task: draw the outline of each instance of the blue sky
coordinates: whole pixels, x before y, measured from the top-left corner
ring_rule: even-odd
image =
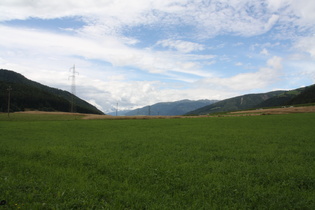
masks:
[[[75,64],[79,74],[76,78],[77,95],[93,104],[105,112],[109,112],[115,109],[118,102],[120,109],[131,109],[155,103],[185,99],[223,99],[243,94],[263,92],[282,89],[292,89],[313,84],[315,79],[315,2],[307,0],[161,0],[133,0],[129,1],[117,0],[70,0],[56,1],[1,0],[0,5],[0,67],[21,73],[29,78],[50,86],[70,91],[69,69]]]

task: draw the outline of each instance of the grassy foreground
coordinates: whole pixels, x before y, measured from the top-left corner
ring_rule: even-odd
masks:
[[[70,118],[59,118],[55,116],[50,120],[40,115],[40,120],[21,118],[14,115],[8,121],[5,116],[0,116],[0,200],[5,200],[6,204],[0,207],[2,209],[175,209],[315,209],[315,113],[307,114],[274,115],[243,117],[224,117],[185,119],[117,120],[74,120]]]

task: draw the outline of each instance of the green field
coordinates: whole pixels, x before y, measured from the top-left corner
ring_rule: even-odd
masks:
[[[73,117],[11,114],[10,119],[4,114],[0,114],[0,200],[7,201],[0,209],[165,209],[315,209],[315,113],[307,114],[273,115],[238,117],[219,117],[184,119],[116,120],[80,120]]]

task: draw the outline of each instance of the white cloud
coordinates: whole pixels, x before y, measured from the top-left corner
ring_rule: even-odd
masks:
[[[242,42],[238,42],[232,45],[235,46],[235,47],[244,45],[244,43]]]
[[[145,72],[163,74],[167,78],[192,82],[189,76],[177,75],[176,72],[203,77],[212,74],[198,69],[203,60],[208,61],[215,57],[212,55],[202,55],[184,54],[164,51],[162,52],[156,52],[149,49],[135,49],[128,46],[113,37],[108,36],[106,41],[98,42],[85,37],[56,34],[38,30],[0,26],[0,33],[4,35],[0,37],[0,45],[1,49],[0,56],[0,67],[20,72],[31,79],[51,86],[66,90],[70,90],[70,82],[68,78],[70,74],[69,69],[75,63],[81,75],[77,77],[77,93],[79,97],[91,102],[98,107],[102,107],[102,111],[109,112],[118,101],[121,103],[121,109],[139,106],[143,106],[161,101],[195,97],[195,95],[188,95],[185,90],[179,91],[176,97],[170,95],[177,91],[162,91],[158,89],[163,86],[157,81],[130,81],[128,78],[132,77],[132,72],[128,70],[122,70],[118,71],[119,67],[130,66],[140,68]],[[93,64],[93,59],[111,63],[108,67]],[[141,79],[141,73],[138,72],[137,79]]]
[[[201,51],[205,49],[205,47],[204,46],[200,44],[187,41],[177,40],[168,39],[166,40],[162,40],[158,41],[157,45],[162,45],[160,46],[167,47],[173,49],[175,49],[180,52],[185,53],[189,53],[195,51]]]
[[[267,61],[267,66],[260,68],[258,72],[245,73],[241,73],[231,77],[225,78],[209,78],[201,80],[200,83],[206,86],[216,87],[219,89],[224,89],[237,92],[242,91],[247,91],[257,89],[261,89],[277,81],[281,75],[282,63],[281,65],[282,58],[275,56]]]
[[[268,56],[269,54],[268,50],[266,48],[262,48],[264,49],[260,52],[260,54]]]
[[[311,37],[305,37],[299,38],[299,39],[295,44],[295,48],[296,48],[302,51],[309,53],[314,60],[315,58],[315,35]]]
[[[94,99],[91,99],[86,101],[91,104],[97,108],[97,109],[102,110],[103,109],[102,106],[97,103]]]
[[[311,1],[303,0],[303,2],[291,0],[292,7],[288,7],[288,2],[284,1],[268,1],[268,4],[263,4],[259,1],[246,0],[242,1],[229,1],[215,0],[210,2],[206,1],[192,0],[171,0],[167,1],[163,0],[139,0],[133,1],[111,0],[105,0],[101,1],[95,0],[67,0],[53,1],[39,0],[35,1],[15,0],[16,1],[7,0],[0,3],[0,21],[19,19],[26,19],[31,17],[48,19],[79,16],[87,23],[83,31],[93,31],[95,27],[100,34],[111,34],[119,32],[126,27],[130,28],[134,26],[155,24],[164,25],[187,25],[194,27],[198,30],[198,36],[211,37],[220,34],[232,33],[247,36],[258,35],[269,31],[281,18],[285,19],[289,16],[297,15],[296,21],[309,24],[314,18],[314,3]],[[278,15],[279,13],[285,17],[283,18]]]
[[[33,57],[44,56],[46,61],[47,56],[52,56],[56,54],[59,56],[80,56],[89,59],[99,59],[110,63],[115,66],[133,66],[152,73],[165,73],[169,71],[179,72],[196,75],[206,75],[208,74],[197,69],[200,64],[200,60],[207,60],[214,57],[211,55],[183,55],[180,53],[153,51],[149,49],[143,49],[143,50],[132,48],[124,44],[124,42],[111,36],[103,37],[102,41],[76,36],[78,37],[56,34],[35,30],[8,27],[4,26],[0,26],[0,31],[2,35],[0,38],[0,46],[17,51],[20,50],[29,55],[31,54],[35,56]],[[21,38],[20,34],[24,34]]]
[[[305,26],[309,26],[314,28],[315,12],[314,14],[315,8],[315,3],[314,1],[304,0],[292,0],[288,2],[292,3],[289,5],[292,7],[290,7],[294,14],[299,17],[297,21],[300,25]]]
[[[196,25],[206,31],[208,35],[203,36],[214,36],[218,34],[223,34],[230,33],[238,35],[246,36],[250,36],[262,34],[266,32],[272,28],[276,23],[278,19],[278,15],[274,14],[274,13],[267,10],[264,5],[259,3],[259,1],[213,1],[207,6],[201,5],[197,5],[193,13],[197,18],[193,19],[196,21]]]
[[[240,66],[246,63],[255,63],[258,54],[271,55],[268,51],[274,44],[259,40],[258,52],[252,52],[251,60],[242,60],[237,57],[240,52],[233,58],[225,52],[228,45],[221,42],[212,42],[215,36],[224,35],[237,38],[233,47],[242,46],[242,50],[254,42],[247,43],[246,37],[255,37],[270,31],[279,37],[290,38],[294,37],[295,43],[294,50],[299,49],[299,54],[308,53],[313,60],[302,66],[307,67],[302,75],[313,77],[312,63],[315,58],[315,40],[313,35],[315,31],[315,2],[307,0],[242,0],[216,0],[210,1],[188,0],[61,0],[48,1],[44,0],[0,0],[0,66],[17,71],[39,82],[65,89],[69,88],[68,69],[75,63],[78,67],[80,74],[78,78],[78,94],[85,99],[107,112],[119,101],[121,109],[125,107],[143,106],[161,101],[179,100],[184,98],[195,99],[205,98],[216,99],[223,99],[244,91],[264,88],[278,80],[282,73],[282,59],[275,56],[268,60],[265,67],[255,67],[258,71],[246,73],[232,71],[234,76],[219,77],[214,73],[228,67],[220,68],[218,63],[231,63]],[[81,28],[66,28],[73,35],[59,34],[35,29],[6,26],[1,21],[26,20],[30,18],[49,19],[75,18],[83,23]],[[130,33],[138,27],[152,30],[162,35],[151,43],[147,43]],[[177,85],[159,81],[159,78],[176,81],[185,87],[180,89]],[[155,47],[156,43],[171,50],[158,51]],[[204,40],[210,40],[206,45]],[[141,49],[141,44],[147,44]]]

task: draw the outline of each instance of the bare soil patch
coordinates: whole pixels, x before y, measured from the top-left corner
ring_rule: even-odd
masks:
[[[187,118],[206,117],[210,117],[206,115],[202,116],[118,116],[106,115],[88,114],[78,113],[60,112],[54,112],[36,111],[24,111],[22,112],[18,112],[16,113],[34,114],[38,114],[57,115],[69,115],[82,116],[82,119],[114,119],[118,120],[129,119],[162,119],[181,118]]]
[[[21,112],[19,113],[34,114],[39,114],[62,115],[70,115],[81,116],[82,118],[87,120],[92,119],[108,119],[113,120],[136,119],[163,119],[186,118],[190,118],[213,117],[236,116],[249,116],[258,115],[279,114],[302,113],[306,113],[315,112],[315,106],[308,106],[304,107],[286,107],[282,108],[262,109],[253,110],[239,111],[231,112],[227,114],[222,115],[218,113],[217,115],[211,115],[189,116],[116,116],[108,115],[86,114],[78,113],[60,112],[56,112],[34,111],[27,111]]]
[[[83,119],[114,119],[118,120],[131,119],[166,119],[183,118],[187,118],[208,117],[210,117],[206,115],[200,116],[120,116],[102,115],[87,115],[82,118]]]
[[[33,114],[42,114],[57,115],[84,115],[86,114],[77,113],[61,112],[55,112],[39,111],[24,111],[20,112],[15,112],[18,113]]]
[[[287,107],[279,108],[265,109],[249,110],[245,111],[241,111],[231,112],[231,114],[254,114],[258,115],[267,114],[282,114],[299,113],[306,113],[315,112],[315,106],[307,106],[305,107]]]

